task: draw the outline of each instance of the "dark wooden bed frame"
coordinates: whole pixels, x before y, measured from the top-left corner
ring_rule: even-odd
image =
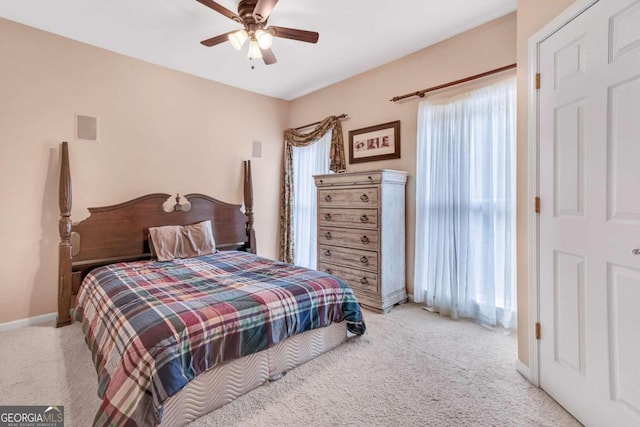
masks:
[[[67,141],[61,144],[61,163],[59,195],[60,218],[59,225],[60,242],[59,246],[58,307],[57,328],[72,323],[70,311],[82,281],[91,269],[114,263],[150,259],[148,236],[149,227],[169,225],[187,225],[211,219],[216,247],[222,250],[241,250],[256,253],[253,208],[253,196],[250,161],[244,161],[244,200],[245,210],[243,214],[241,205],[229,204],[201,194],[189,194],[184,196],[191,205],[191,210],[185,211],[178,195],[172,211],[166,212],[162,206],[172,195],[157,193],[145,195],[117,205],[89,208],[90,216],[79,223],[73,224],[70,216],[72,205],[71,174]]]

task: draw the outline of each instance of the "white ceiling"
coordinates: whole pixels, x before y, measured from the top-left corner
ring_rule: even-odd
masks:
[[[320,32],[320,37],[317,45],[276,38],[272,48],[278,59],[277,64],[267,66],[260,60],[249,61],[245,51],[239,53],[227,43],[208,48],[199,44],[201,40],[239,28],[238,24],[193,0],[0,0],[0,16],[15,21],[119,53],[254,92],[287,100],[293,99],[414,52],[515,10],[516,0],[280,0],[271,15],[268,24]],[[218,0],[219,4],[235,12],[238,0]]]

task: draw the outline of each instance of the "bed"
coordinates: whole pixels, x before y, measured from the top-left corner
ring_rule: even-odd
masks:
[[[75,225],[71,220],[71,178],[67,143],[61,147],[59,281],[58,327],[70,324],[73,316],[80,321],[98,374],[99,394],[103,402],[96,416],[95,425],[146,425],[181,426],[205,414],[345,341],[348,331],[356,335],[364,333],[365,327],[359,306],[350,288],[341,280],[326,274],[262,258],[256,255],[250,163],[244,162],[244,206],[225,203],[201,194],[177,196],[167,209],[169,194],[151,194],[117,205],[89,209],[91,216]],[[166,263],[152,260],[149,242],[149,227],[186,225],[210,222],[218,252]]]

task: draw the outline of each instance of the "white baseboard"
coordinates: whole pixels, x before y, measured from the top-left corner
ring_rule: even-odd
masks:
[[[50,313],[41,315],[17,320],[3,323],[0,323],[0,332],[40,324],[53,322],[54,327],[57,316],[57,312]]]
[[[408,300],[408,302],[413,303],[415,302],[414,297],[414,295],[412,294],[407,294]]]
[[[524,378],[531,382],[531,374],[530,367],[526,365],[521,361],[518,359],[516,362],[516,371],[521,374]]]

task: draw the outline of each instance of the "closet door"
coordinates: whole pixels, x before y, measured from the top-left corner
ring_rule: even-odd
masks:
[[[552,396],[583,423],[589,426],[640,426],[640,0],[600,0],[541,44],[539,54],[541,85],[539,93],[539,184],[541,198],[539,264],[541,342],[540,347],[540,385]]]

